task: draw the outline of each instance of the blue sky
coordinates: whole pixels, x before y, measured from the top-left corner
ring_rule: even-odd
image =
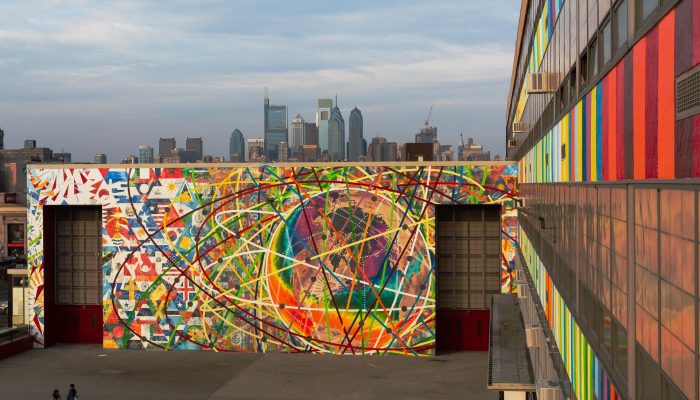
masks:
[[[230,133],[238,127],[246,138],[262,137],[262,109],[263,87],[268,86],[272,103],[289,105],[290,119],[299,112],[306,120],[314,120],[316,99],[337,96],[345,119],[355,105],[363,111],[365,138],[378,134],[399,142],[410,141],[424,123],[430,104],[434,105],[431,123],[437,126],[440,142],[457,145],[460,131],[486,145],[494,153],[503,154],[506,103],[520,2],[516,0],[293,1],[251,0],[220,1],[206,0],[132,1],[48,0],[26,1],[0,1],[0,126],[5,132],[5,147],[20,147],[24,139],[35,138],[39,145],[72,152],[74,161],[91,161],[95,152],[107,153],[109,162],[119,162],[125,154],[135,154],[142,143],[157,148],[158,136],[175,136],[182,147],[186,136],[204,137],[205,154],[225,155]]]

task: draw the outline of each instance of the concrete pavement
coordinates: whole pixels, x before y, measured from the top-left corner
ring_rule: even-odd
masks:
[[[50,399],[53,389],[58,388],[64,396],[70,382],[75,384],[81,400],[100,399],[109,400],[184,399],[220,400],[243,399],[445,399],[497,399],[497,394],[486,389],[487,353],[457,353],[435,357],[373,356],[327,356],[307,354],[262,354],[201,352],[125,351],[103,350],[100,346],[82,345],[59,345],[46,349],[32,350],[0,362],[0,400]]]

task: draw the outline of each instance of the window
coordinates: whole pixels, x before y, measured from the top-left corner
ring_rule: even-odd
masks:
[[[623,0],[615,10],[614,15],[614,23],[615,35],[614,37],[615,41],[614,45],[615,51],[619,49],[626,43],[627,39],[627,0]]]
[[[637,25],[639,25],[650,16],[650,15],[659,5],[659,0],[637,0],[637,7],[636,5],[637,13]]]
[[[589,64],[588,59],[588,52],[584,52],[581,57],[580,64],[580,72],[579,76],[580,80],[579,79],[580,87],[582,88],[586,86],[588,82],[589,78],[588,71]]]
[[[598,71],[598,52],[597,39],[594,39],[591,44],[590,49],[588,53],[588,62],[589,66],[588,69],[589,77],[591,78],[597,75]]]
[[[8,256],[18,258],[24,258],[25,251],[24,250],[24,241],[25,243],[24,235],[25,231],[24,224],[10,223],[7,226],[7,248]]]
[[[601,67],[609,62],[611,58],[612,54],[612,31],[610,21],[608,21],[604,26],[602,30],[602,42],[601,46],[602,60]]]

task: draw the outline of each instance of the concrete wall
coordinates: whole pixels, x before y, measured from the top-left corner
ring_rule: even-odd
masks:
[[[516,190],[517,166],[505,163],[456,163],[423,165],[398,163],[339,166],[300,164],[276,166],[189,165],[76,167],[29,166],[28,171],[28,256],[31,273],[31,333],[40,346],[43,342],[43,205],[102,205],[104,347],[108,348],[315,352],[355,354],[368,353],[432,354],[435,346],[435,293],[434,204],[504,204],[502,282],[507,291],[511,286],[510,261],[515,257],[510,240],[517,240],[517,223],[511,200]]]

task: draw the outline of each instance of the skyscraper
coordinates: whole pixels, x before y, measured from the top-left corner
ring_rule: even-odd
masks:
[[[202,137],[194,138],[187,137],[186,141],[186,145],[185,150],[195,153],[196,160],[203,160],[203,141]]]
[[[345,160],[345,123],[340,110],[337,106],[337,99],[336,101],[336,106],[332,109],[328,123],[328,154],[331,161],[340,161]]]
[[[317,125],[313,122],[309,123],[305,123],[304,138],[304,145],[318,145],[318,130]]]
[[[358,161],[362,156],[363,151],[362,147],[363,143],[363,118],[360,110],[356,107],[350,112],[349,123],[349,135],[348,158],[349,161]]]
[[[172,151],[176,148],[176,141],[174,137],[170,138],[165,138],[161,137],[159,140],[159,149],[158,153],[159,157],[165,157],[170,155]]]
[[[104,164],[107,162],[107,158],[105,154],[101,153],[97,153],[94,157],[94,163],[97,164]]]
[[[283,141],[288,142],[288,113],[287,106],[283,105],[271,105],[269,101],[267,88],[265,88],[264,99],[264,147],[267,159],[271,161],[278,160],[278,146]]]
[[[256,138],[254,139],[250,139],[247,141],[248,155],[248,160],[251,162],[265,162],[264,147],[264,139],[260,138]]]
[[[144,164],[153,163],[154,151],[155,150],[151,147],[146,145],[143,145],[139,146],[139,152],[138,161],[140,164]]]
[[[245,141],[242,133],[239,129],[235,129],[232,133],[230,137],[229,150],[229,160],[232,162],[245,162]]]
[[[319,99],[317,108],[316,117],[316,121],[318,136],[318,141],[319,147],[321,152],[328,150],[328,123],[330,116],[331,110],[333,106],[333,99]]]
[[[300,148],[304,145],[306,123],[301,115],[297,114],[295,118],[292,120],[291,127],[291,139],[290,146],[293,152],[294,151]]]

